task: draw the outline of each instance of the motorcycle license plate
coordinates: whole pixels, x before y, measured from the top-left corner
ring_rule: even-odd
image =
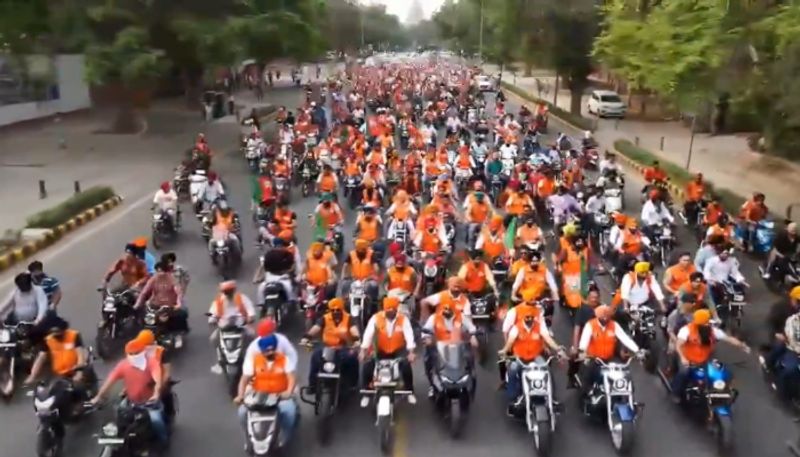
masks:
[[[356,304],[355,304],[351,306],[351,314],[353,317],[357,317],[360,316],[361,310],[361,306]]]
[[[124,443],[124,439],[122,438],[99,438],[98,440],[98,444],[101,445],[119,445]]]

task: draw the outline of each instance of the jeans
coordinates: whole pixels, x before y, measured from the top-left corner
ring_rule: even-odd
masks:
[[[788,350],[784,343],[774,344],[767,357],[767,368],[773,370],[775,382],[779,393],[786,397],[791,397],[793,393],[790,389],[794,385],[796,385],[800,376],[800,355],[792,351]]]
[[[597,361],[592,359],[582,365],[579,370],[579,374],[581,383],[581,392],[583,398],[587,397],[591,392],[596,382],[600,380],[601,366]]]
[[[152,406],[148,405],[146,408],[149,418],[152,430],[156,437],[162,444],[166,444],[168,441],[168,432],[166,423],[164,417],[164,413],[163,404],[160,402]]]
[[[377,353],[377,359],[392,359],[402,357],[399,363],[399,370],[405,390],[413,391],[413,373],[411,365],[405,356],[405,349],[393,354]],[[371,357],[366,360],[363,365],[361,375],[361,382],[362,388],[366,389],[372,383],[376,362],[376,357]]]
[[[279,434],[279,446],[285,446],[289,441],[293,433],[297,423],[298,409],[296,402],[292,399],[280,400],[277,406],[279,411],[278,416],[279,425],[280,429]],[[247,407],[240,404],[238,411],[238,416],[241,424],[245,431],[245,437],[249,440],[247,429]]]
[[[521,375],[523,366],[519,361],[513,359],[507,370],[507,381],[506,390],[507,400],[510,402],[514,402],[522,393]]]
[[[682,363],[678,363],[678,368],[671,381],[671,387],[673,396],[681,397],[682,399],[689,380],[689,374],[690,366]]]

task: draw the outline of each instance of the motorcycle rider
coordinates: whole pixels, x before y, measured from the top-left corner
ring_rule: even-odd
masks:
[[[55,312],[56,309],[62,298],[62,292],[59,280],[52,276],[45,273],[42,261],[35,260],[28,265],[27,269],[31,276],[33,284],[42,288],[46,294],[50,308]]]
[[[704,183],[702,173],[697,173],[694,180],[690,181],[686,186],[684,191],[685,197],[683,211],[683,215],[690,224],[694,225],[697,220],[697,216],[702,207],[708,190],[705,181]]]
[[[248,339],[253,335],[249,325],[253,323],[256,315],[256,311],[252,301],[244,294],[238,291],[236,281],[232,280],[219,283],[219,292],[210,305],[208,322],[213,328],[210,339],[214,347],[218,345],[219,332],[220,326],[228,325],[231,322],[235,322],[243,328]],[[222,366],[217,362],[211,368],[212,373],[218,374],[222,374]]]
[[[359,354],[359,361],[363,363],[361,382],[362,388],[367,388],[372,382],[374,374],[376,359],[392,359],[403,357],[398,364],[404,388],[412,392],[407,398],[409,404],[415,405],[417,400],[413,392],[413,373],[411,364],[416,359],[414,351],[416,347],[414,333],[410,322],[410,318],[398,312],[399,300],[395,297],[388,296],[383,299],[383,311],[374,314],[370,319],[365,329]],[[363,396],[360,403],[362,408],[369,405],[369,397]],[[374,356],[365,361],[366,355],[374,348]]]
[[[258,352],[246,355],[243,364],[242,374],[239,384],[238,393],[233,402],[239,406],[238,415],[243,428],[247,431],[247,409],[242,403],[247,392],[251,390],[259,394],[272,394],[279,395],[281,399],[278,403],[278,418],[280,422],[278,446],[282,448],[287,444],[292,435],[297,424],[298,412],[298,407],[293,398],[293,394],[296,384],[295,368],[286,355],[278,350],[278,339],[274,334],[257,339]],[[248,448],[250,444],[245,431]]]
[[[170,182],[166,181],[161,183],[159,190],[155,194],[153,200],[153,208],[158,207],[158,211],[166,216],[170,228],[172,229],[180,227],[180,214],[178,204],[178,197],[174,189],[171,188]]]
[[[321,194],[321,201],[315,210],[316,223],[326,230],[336,229],[336,227],[343,223],[344,218],[341,208],[335,201],[335,196],[329,193]]]
[[[25,272],[17,274],[14,279],[15,287],[0,306],[0,323],[9,320],[17,322],[30,322],[34,324],[29,335],[30,341],[34,344],[39,344],[45,336],[45,332],[49,329],[56,318],[54,314],[48,314],[48,301],[44,290],[39,286],[34,285],[30,273]]]
[[[139,295],[133,307],[136,311],[149,299],[149,305],[158,309],[165,306],[171,308],[168,326],[171,332],[175,332],[175,348],[182,348],[182,334],[188,332],[188,313],[186,308],[183,304],[184,294],[173,273],[170,265],[160,261],[156,265],[156,274],[150,278]]]
[[[599,167],[600,175],[605,176],[619,172],[619,166],[616,161],[616,155],[606,150],[604,155],[604,159],[600,162]]]
[[[589,321],[583,328],[578,345],[579,354],[586,362],[581,368],[580,378],[582,398],[587,398],[600,374],[601,365],[594,359],[599,359],[607,363],[615,357],[618,342],[632,352],[641,355],[639,347],[626,332],[623,327],[612,319],[614,313],[608,305],[599,305],[595,310],[595,318]]]
[[[161,367],[162,379],[160,397],[164,409],[165,421],[169,425],[176,412],[175,405],[170,382],[172,370],[172,354],[163,347],[157,344],[154,333],[151,330],[145,329],[140,331],[136,338],[145,345],[145,353],[148,359],[148,363],[156,363]]]
[[[617,309],[616,320],[627,327],[629,320],[628,312],[632,309],[636,309],[642,306],[646,306],[655,309],[652,305],[654,300],[659,306],[659,309],[663,315],[667,315],[667,308],[664,299],[664,295],[659,285],[657,280],[652,273],[650,264],[647,262],[637,262],[634,266],[634,271],[628,273],[623,277],[620,288],[623,307]]]
[[[363,281],[367,295],[372,301],[372,303],[377,303],[378,293],[378,288],[377,279],[380,274],[380,260],[371,247],[369,241],[360,238],[355,241],[354,245],[355,249],[351,251],[343,263],[341,271],[342,285],[342,291],[349,295],[350,287],[353,281]]]
[[[327,164],[323,166],[323,170],[319,175],[316,182],[317,192],[321,194],[326,194],[326,193],[335,195],[338,191],[339,185],[338,177],[331,166]]]
[[[720,329],[711,325],[711,313],[705,309],[694,311],[692,322],[687,324],[678,331],[676,348],[680,361],[679,371],[671,379],[671,388],[674,402],[681,402],[688,381],[690,366],[702,366],[707,363],[713,354],[717,341],[725,341],[749,354],[751,350],[746,344],[734,337],[727,334]]]
[[[112,370],[90,403],[96,406],[119,380],[123,381],[125,394],[123,402],[144,406],[149,416],[151,428],[162,446],[167,444],[169,437],[160,396],[163,378],[162,367],[153,359],[148,359],[146,342],[136,338],[127,343],[125,347],[126,358],[119,362]]]
[[[377,208],[370,206],[364,206],[356,220],[354,238],[361,239],[369,242],[378,262],[382,261],[385,251],[385,245],[382,239],[382,219],[376,214]]]
[[[469,297],[464,292],[466,288],[466,282],[458,276],[453,276],[447,279],[447,289],[424,298],[420,302],[423,312],[423,316],[427,317],[430,313],[430,308],[434,308],[434,310],[440,310],[446,305],[452,306],[457,312],[461,312],[466,316],[471,316],[471,309]]]
[[[281,285],[285,294],[283,298],[290,303],[296,300],[295,290],[292,281],[293,272],[296,278],[301,278],[301,274],[297,271],[302,265],[298,248],[290,239],[288,243],[283,238],[276,238],[273,242],[273,248],[268,251],[262,256],[260,265],[253,279],[253,283],[258,284],[257,296],[259,301],[263,300],[266,294],[266,289],[269,284],[277,283]]]
[[[470,318],[457,311],[448,303],[435,313],[429,316],[422,328],[425,344],[424,366],[429,383],[428,398],[433,397],[434,393],[433,372],[438,356],[435,343],[460,343],[468,338],[471,347],[477,349],[479,343],[476,337],[477,329]],[[470,372],[473,364],[471,356],[468,362]]]
[[[218,178],[217,172],[209,171],[207,177],[206,185],[203,187],[198,199],[198,205],[201,205],[197,212],[199,212],[203,209],[208,209],[219,200],[225,198],[225,191],[221,182]]]
[[[182,266],[177,263],[177,256],[173,251],[162,255],[160,261],[172,268],[174,276],[184,295],[186,294],[191,278],[187,270]]]
[[[558,354],[561,359],[566,357],[565,350],[553,338],[548,328],[542,312],[538,307],[522,306],[517,313],[517,323],[512,326],[508,332],[503,348],[498,351],[499,357],[504,357],[511,352],[515,358],[508,367],[506,391],[508,406],[508,413],[513,415],[516,410],[524,407],[520,400],[522,393],[521,379],[523,363],[529,363],[535,360],[543,362],[542,353],[546,346]]]
[[[209,238],[208,249],[212,253],[214,246],[214,241],[219,236],[227,235],[227,242],[230,243],[233,250],[241,255],[243,252],[241,240],[241,226],[239,216],[228,204],[226,200],[220,200],[215,211],[212,214],[207,224],[207,230],[213,235]]]
[[[107,289],[108,284],[115,274],[119,272],[123,283],[111,292],[116,293],[132,288],[136,289],[142,287],[146,282],[149,276],[145,262],[137,256],[138,248],[131,243],[125,245],[125,254],[115,262],[106,274],[102,285],[103,289]]]
[[[493,261],[499,257],[504,257],[508,254],[505,245],[505,231],[503,227],[503,218],[499,215],[495,215],[489,221],[485,228],[479,234],[475,244],[475,250],[482,251],[486,254],[487,258]]]
[[[753,244],[758,223],[767,218],[769,213],[769,209],[765,204],[765,197],[763,193],[755,192],[752,198],[744,203],[741,208],[738,217],[740,222],[740,226],[745,233],[743,241],[747,250],[752,250]]]
[[[273,214],[273,223],[277,224],[280,230],[291,230],[293,233],[297,226],[297,216],[295,212],[291,210],[285,200],[279,198],[276,209]]]
[[[716,223],[709,226],[706,232],[706,238],[717,236],[721,237],[725,243],[730,243],[734,241],[734,225],[730,222],[727,214],[721,214],[717,219]]]
[[[617,237],[614,247],[617,254],[617,264],[616,268],[620,275],[627,273],[626,266],[630,260],[638,260],[647,257],[647,250],[651,245],[651,240],[639,231],[639,226],[637,220],[630,218],[626,223],[626,229]]]
[[[442,226],[441,220],[433,214],[429,214],[424,223],[421,230],[417,230],[414,240],[414,246],[420,251],[425,253],[437,255],[442,251],[449,251],[449,240]]]
[[[683,252],[679,254],[678,262],[665,270],[663,281],[664,290],[669,293],[672,297],[677,298],[682,287],[691,282],[691,275],[698,270],[692,261],[691,253],[687,252]]]
[[[476,249],[468,251],[469,260],[462,265],[458,272],[457,276],[464,281],[466,293],[476,296],[485,296],[490,289],[494,296],[495,300],[499,299],[499,291],[490,266],[483,259],[483,251]]]
[[[800,240],[797,235],[798,228],[796,222],[788,223],[785,229],[777,233],[773,243],[773,247],[770,252],[767,261],[763,267],[759,267],[762,274],[762,278],[766,279],[770,279],[770,272],[774,263],[778,259],[794,259],[798,252],[800,245]]]
[[[325,244],[318,242],[311,244],[311,256],[307,256],[303,276],[304,281],[316,288],[324,288],[326,299],[330,299],[335,295],[336,285],[336,277],[329,260],[324,256],[325,248]]]
[[[670,224],[674,224],[674,218],[665,204],[663,200],[663,193],[655,189],[649,192],[647,201],[643,204],[641,214],[641,219],[643,226],[643,231],[652,241],[655,231],[655,227],[665,222]]]
[[[800,286],[794,286],[788,294],[788,301],[784,300],[772,305],[767,321],[768,326],[772,337],[772,341],[767,353],[759,357],[761,364],[767,372],[774,373],[775,383],[778,391],[784,398],[791,399],[793,393],[790,389],[791,383],[797,381],[797,375],[800,362]]]
[[[85,396],[92,382],[97,381],[93,369],[88,364],[88,357],[79,332],[69,327],[68,323],[62,319],[57,319],[44,340],[44,346],[38,354],[31,369],[30,373],[23,383],[29,386],[34,384],[39,377],[48,359],[50,360],[50,370],[53,375],[69,380],[73,389],[71,399],[75,401],[82,401],[89,400]]]
[[[504,225],[508,226],[514,217],[518,218],[531,211],[534,207],[534,203],[530,196],[527,192],[525,187],[518,179],[512,179],[508,184],[508,188],[509,192],[505,207],[507,214],[504,220]]]
[[[326,313],[318,318],[317,322],[309,329],[300,341],[300,345],[305,345],[316,336],[321,334],[323,346],[333,348],[337,350],[337,359],[340,364],[344,385],[350,387],[358,384],[358,358],[353,350],[353,346],[358,347],[360,337],[358,328],[351,319],[351,315],[344,310],[345,304],[343,299],[337,297],[328,301]],[[323,347],[321,346],[315,349],[311,358],[308,379],[308,386],[311,393],[315,392],[317,384],[317,377],[323,362]]]
[[[408,265],[408,258],[404,253],[400,252],[393,255],[393,264],[387,268],[387,273],[385,279],[385,289],[388,295],[395,291],[397,293],[417,295],[420,287],[420,279],[416,271]]]
[[[542,254],[536,250],[530,253],[530,263],[519,271],[516,275],[511,291],[512,301],[521,298],[526,291],[532,291],[536,300],[541,299],[546,291],[549,291],[550,297],[554,302],[558,302],[558,287],[554,277],[547,267],[542,264]]]
[[[719,306],[722,300],[720,289],[724,283],[732,279],[735,283],[740,284],[747,288],[749,286],[739,269],[739,262],[736,258],[732,256],[729,248],[723,248],[716,256],[709,259],[705,264],[703,270],[703,275],[709,286],[710,292],[710,298],[715,308]]]
[[[570,214],[579,215],[581,214],[581,206],[577,199],[571,194],[565,186],[559,185],[556,190],[556,194],[549,197],[547,201],[552,209],[552,215],[554,224],[557,231],[563,225],[568,222],[567,219]]]
[[[642,194],[648,193],[654,186],[659,185],[664,183],[668,180],[668,176],[664,170],[660,168],[660,164],[658,160],[654,160],[651,167],[647,167],[644,171],[644,177],[646,184],[642,190]]]

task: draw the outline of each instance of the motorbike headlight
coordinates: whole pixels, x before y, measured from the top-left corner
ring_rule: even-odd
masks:
[[[144,321],[146,325],[154,325],[156,320],[155,314],[149,313],[145,315]]]
[[[105,436],[109,436],[114,437],[118,435],[118,428],[116,424],[114,423],[109,423],[105,425],[104,425],[102,429],[102,431]]]
[[[34,398],[34,406],[36,411],[49,411],[53,405],[55,401],[55,396],[51,396],[44,400],[39,400],[38,398]]]
[[[436,275],[438,270],[436,266],[430,265],[426,265],[424,268],[424,272],[425,276],[430,277],[432,277]]]
[[[538,379],[533,379],[531,382],[531,386],[533,389],[540,390],[545,388],[545,380],[541,378],[536,378]]]
[[[157,214],[153,214],[153,220],[155,221],[159,221],[161,217],[161,215],[156,213]]]
[[[463,383],[467,381],[468,381],[470,375],[468,374],[464,374],[458,381],[459,383]]]
[[[392,374],[390,369],[388,368],[381,368],[383,369],[379,370],[377,378],[379,383],[390,383],[392,380]]]
[[[323,364],[323,370],[328,373],[330,373],[334,371],[335,369],[335,364],[332,362],[327,362]]]
[[[1,330],[0,331],[0,342],[5,343],[9,342],[11,339],[11,334],[9,330],[7,329],[3,329]]]
[[[712,385],[713,389],[718,390],[722,390],[726,388],[726,382],[723,380],[715,380]]]
[[[624,391],[628,390],[629,382],[629,380],[624,378],[619,378],[615,380],[614,379],[613,386],[614,390],[620,391]]]
[[[220,239],[221,240],[216,240],[216,242],[215,243],[218,248],[223,248],[225,245],[225,241]]]

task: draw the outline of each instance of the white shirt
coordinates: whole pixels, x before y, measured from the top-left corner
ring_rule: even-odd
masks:
[[[462,315],[462,320],[461,324],[463,329],[471,335],[477,332],[477,328],[472,321],[468,316]],[[436,314],[431,314],[424,325],[423,329],[430,332],[434,332],[435,324]],[[448,331],[452,331],[454,323],[454,318],[446,319],[445,317],[444,321],[445,325]]]
[[[585,205],[585,211],[590,214],[599,213],[605,206],[605,198],[601,195],[599,196],[595,195],[591,195],[588,199]]]
[[[664,295],[656,278],[651,275],[648,279],[641,281],[637,278],[634,282],[631,278],[631,274],[626,274],[623,278],[621,284],[621,298],[625,301],[629,302],[633,307],[644,304],[649,300],[651,292],[657,300],[664,300]]]
[[[620,324],[616,323],[614,325],[614,332],[617,339],[620,343],[632,352],[639,352],[639,347],[624,330]],[[592,330],[591,322],[584,326],[579,342],[579,351],[584,352],[587,350],[592,338],[593,331]]]
[[[689,334],[689,325],[684,325],[678,332],[676,336],[679,342],[684,344],[688,340]],[[712,326],[714,337],[717,341],[727,338],[727,334],[722,330],[716,327]]]
[[[727,260],[724,261],[717,255],[705,262],[703,273],[705,279],[710,282],[720,283],[726,281],[729,277],[733,278],[736,282],[743,282],[745,279],[739,270],[739,263],[737,259],[729,256]]]
[[[235,300],[229,300],[226,296],[222,295],[222,300],[223,304],[222,309],[222,315],[218,315],[217,311],[216,300],[212,302],[208,311],[211,315],[208,319],[216,318],[221,322],[229,318],[233,318],[241,316],[241,314]],[[248,316],[256,316],[256,311],[251,299],[244,294],[236,292],[241,298],[242,304]]]
[[[513,307],[507,312],[502,324],[502,330],[503,334],[507,334],[509,339],[511,336],[511,332],[516,329],[515,325],[516,321],[516,314],[517,308]],[[540,334],[549,334],[549,330],[546,321],[547,320],[543,318],[543,314],[538,314],[540,315],[534,318],[539,320],[540,330]],[[538,308],[543,312],[544,310],[540,307]]]
[[[39,286],[34,285],[29,293],[22,293],[16,286],[10,293],[0,306],[0,319],[4,321],[13,310],[18,320],[22,322],[38,322],[43,318],[47,311],[49,302],[43,288]]]
[[[409,318],[398,313],[397,317],[393,320],[386,319],[386,331],[389,337],[393,334],[395,327],[396,318],[402,318],[402,330],[404,337],[407,351],[411,352],[416,348],[414,333]],[[376,319],[379,314],[375,314],[370,319],[364,332],[361,345],[361,350],[368,350],[374,343],[376,328]]]
[[[786,320],[784,328],[784,334],[786,337],[786,343],[788,348],[795,353],[800,353],[800,313],[793,314]]]
[[[499,149],[501,159],[505,160],[512,159],[516,158],[517,150],[516,145],[511,144],[507,145],[503,144]]]
[[[287,359],[287,363],[285,368],[287,373],[293,373],[296,369],[298,359],[298,355],[296,350],[289,340],[282,334],[278,333],[274,333],[278,341],[276,351],[285,355]],[[258,338],[256,338],[248,346],[243,363],[243,376],[253,376],[254,372],[253,361],[255,355],[261,352],[258,346]]]
[[[660,224],[665,219],[671,223],[674,222],[674,218],[666,207],[662,202],[655,204],[652,200],[648,199],[642,206],[641,219],[642,223],[647,226]]]
[[[161,188],[155,193],[153,201],[153,205],[157,205],[162,211],[173,210],[173,211],[177,209],[178,196],[172,188],[168,192],[164,192]]]
[[[439,292],[424,298],[424,300],[430,304],[431,306],[436,307],[441,303],[441,296]],[[471,303],[467,294],[461,294],[465,302],[462,312],[463,315],[468,317],[472,315],[471,310]]]
[[[521,268],[516,275],[515,280],[512,286],[512,294],[515,294],[524,282],[525,272],[526,268]],[[559,289],[551,272],[547,269],[545,274],[545,278],[547,285],[550,290],[551,294],[556,293]],[[544,268],[542,265],[540,268]]]
[[[612,162],[607,159],[602,159],[599,165],[601,175],[604,171],[617,171],[619,170],[619,166],[616,162]]]
[[[618,226],[619,225],[614,224],[609,231],[608,242],[611,246],[616,246],[618,242],[618,239],[622,237],[623,229]]]

